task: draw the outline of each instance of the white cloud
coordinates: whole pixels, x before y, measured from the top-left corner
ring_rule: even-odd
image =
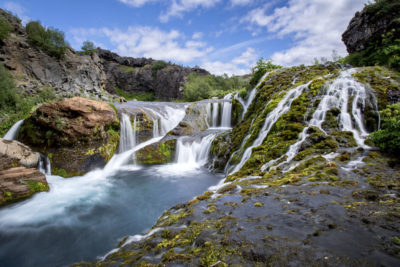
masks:
[[[355,1],[343,0],[328,1],[316,0],[289,0],[286,6],[274,9],[272,13],[268,14],[270,6],[253,10],[249,12],[242,22],[247,22],[254,26],[265,28],[270,32],[276,34],[276,37],[288,37],[294,39],[294,46],[286,50],[275,53],[271,56],[275,63],[286,65],[307,64],[312,63],[314,58],[326,57],[331,58],[332,50],[336,50],[341,56],[346,54],[344,45],[341,40],[341,36],[355,12],[362,9],[364,5],[368,0]]]
[[[250,70],[256,62],[258,56],[253,48],[250,47],[239,56],[234,58],[230,61],[226,62],[216,61],[212,61],[206,60],[202,62],[201,66],[209,71],[213,74],[218,75],[228,74],[229,75],[242,75],[250,73]]]
[[[5,2],[3,6],[4,8],[12,13],[17,15],[21,20],[24,25],[31,20],[26,14],[27,11],[24,7],[17,3],[13,2]]]
[[[209,8],[214,6],[222,0],[173,0],[172,3],[166,12],[161,13],[161,14],[159,18],[161,22],[168,22],[171,17],[182,17],[185,12],[191,11],[197,8]]]
[[[130,27],[125,30],[104,28],[96,29],[75,29],[70,32],[75,43],[83,42],[84,40],[96,38],[106,38],[116,48],[113,50],[122,56],[143,57],[175,61],[187,63],[199,58],[203,57],[207,54],[212,51],[212,47],[207,47],[207,44],[197,38],[188,40],[178,30],[163,31],[157,28],[140,26],[141,27]]]
[[[230,0],[232,6],[243,5],[241,6],[246,5],[247,5],[253,2],[252,0]]]
[[[158,1],[156,0],[117,0],[120,2],[128,5],[134,7],[140,7],[146,4],[146,3]]]
[[[203,37],[203,33],[201,32],[195,32],[194,34],[193,32],[192,39],[201,39]]]

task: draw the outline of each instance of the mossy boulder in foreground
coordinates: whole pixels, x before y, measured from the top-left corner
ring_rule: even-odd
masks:
[[[22,125],[19,138],[24,143],[36,150],[48,155],[51,161],[52,169],[52,173],[67,177],[83,174],[93,169],[104,166],[108,160],[112,157],[118,146],[119,140],[119,123],[117,115],[114,109],[106,103],[79,97],[75,97],[58,102],[43,105],[36,110]]]

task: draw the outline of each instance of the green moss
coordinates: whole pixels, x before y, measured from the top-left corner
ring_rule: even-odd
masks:
[[[124,97],[127,100],[131,100],[135,99],[139,101],[154,101],[156,100],[154,92],[146,92],[130,93],[123,90],[117,87],[114,88],[118,96]]]
[[[140,150],[136,154],[136,159],[138,164],[151,165],[170,163],[174,161],[176,144],[176,139],[172,139],[164,142],[157,143],[147,146]]]
[[[392,239],[392,241],[395,245],[400,246],[400,238],[396,236],[395,235]]]
[[[33,181],[29,181],[28,184],[29,189],[33,192],[48,191],[49,189],[49,188],[48,184],[41,182]]]
[[[254,205],[254,207],[263,207],[264,205],[264,203],[260,202],[255,202]]]
[[[123,65],[121,65],[120,68],[120,70],[126,73],[130,73],[134,71],[135,70],[134,67]]]

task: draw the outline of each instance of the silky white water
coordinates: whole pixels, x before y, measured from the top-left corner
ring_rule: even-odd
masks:
[[[124,113],[122,113],[121,117],[120,136],[119,153],[122,153],[131,149],[136,146],[136,115],[134,118],[134,123],[132,127],[130,116]]]
[[[220,178],[201,166],[207,162],[210,147],[214,134],[199,138],[178,141],[177,158],[175,163],[161,166],[142,167],[134,164],[133,157],[136,151],[148,145],[161,140],[163,136],[157,137],[140,144],[133,145],[134,132],[128,115],[121,116],[121,139],[125,140],[120,153],[114,155],[104,168],[92,171],[83,176],[67,178],[51,175],[46,175],[51,191],[38,193],[29,199],[0,209],[0,239],[2,243],[0,253],[0,262],[6,266],[10,264],[21,266],[66,266],[81,260],[94,260],[96,256],[103,255],[114,247],[123,236],[140,233],[152,226],[163,211],[178,203],[185,202],[202,193],[210,186],[219,182]],[[175,127],[184,116],[184,106],[166,107],[159,108],[155,105],[160,116],[160,132],[166,133]],[[41,164],[41,171],[46,173],[50,167],[45,157]],[[42,257],[45,250],[46,256]]]
[[[9,131],[4,135],[3,139],[11,140],[15,140],[16,139],[20,128],[24,121],[25,120],[21,120],[17,122],[9,129]]]
[[[285,96],[278,104],[276,108],[268,114],[266,118],[263,126],[259,133],[258,137],[256,139],[253,144],[248,147],[243,154],[240,162],[236,166],[232,173],[239,171],[250,157],[252,152],[252,149],[262,144],[262,143],[267,136],[272,127],[279,118],[290,109],[292,103],[304,90],[308,86],[310,82],[309,83],[297,87],[288,91]]]
[[[218,122],[219,108],[219,104],[218,102],[214,102],[212,105],[212,127],[218,127]]]
[[[222,104],[222,108],[221,123],[221,127],[226,128],[230,128],[231,126],[232,105],[232,102],[230,101],[224,101]],[[224,100],[231,100],[232,96],[232,94],[229,94],[224,97]]]
[[[285,161],[278,164],[275,168],[291,162],[300,150],[302,144],[309,135],[307,134],[307,130],[312,126],[318,127],[321,131],[326,132],[322,129],[322,125],[325,120],[327,112],[332,108],[336,108],[340,109],[339,122],[341,131],[351,131],[359,147],[366,149],[369,148],[364,143],[368,134],[363,123],[362,110],[364,108],[367,95],[365,87],[354,79],[352,75],[356,70],[354,69],[348,69],[350,70],[341,71],[340,74],[327,89],[322,98],[310,121],[299,136],[299,141],[289,147],[288,151],[278,159],[274,159],[262,166],[261,170],[264,171],[277,162],[280,158],[286,157]],[[348,110],[348,106],[350,98],[352,98],[352,110],[350,115]],[[292,165],[287,171],[292,169],[297,165]],[[377,110],[377,105],[375,100],[375,106]]]

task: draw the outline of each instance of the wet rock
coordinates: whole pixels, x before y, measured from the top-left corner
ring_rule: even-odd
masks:
[[[162,141],[147,146],[137,151],[136,156],[136,160],[138,164],[145,165],[154,165],[170,163],[174,161],[175,157],[176,139],[172,139],[170,140]]]
[[[95,168],[102,167],[112,156],[117,148],[119,140],[119,123],[116,112],[111,106],[103,102],[78,97],[62,101],[44,105],[38,108],[22,125],[19,138],[26,144],[38,151],[49,156],[52,166],[52,171],[63,176],[71,176],[85,173]]]
[[[198,102],[192,104],[186,108],[186,112],[185,116],[181,122],[179,122],[178,126],[171,130],[168,134],[170,136],[186,136],[196,134],[208,129],[207,114],[206,107],[207,109],[207,102],[202,101]]]
[[[36,192],[44,191],[48,191],[49,189],[45,176],[36,169],[40,159],[39,153],[34,152],[28,147],[17,141],[4,140],[0,138],[0,205],[27,198]]]

